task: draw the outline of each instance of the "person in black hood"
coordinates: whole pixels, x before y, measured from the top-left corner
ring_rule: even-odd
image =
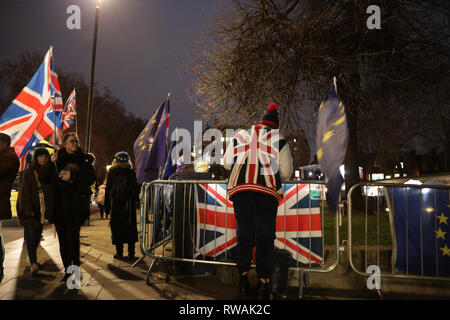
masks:
[[[113,258],[119,259],[123,259],[123,247],[124,243],[128,243],[128,259],[132,262],[136,259],[135,254],[135,244],[138,240],[136,212],[136,202],[139,201],[139,189],[136,178],[136,174],[132,168],[131,162],[127,151],[117,152],[108,173],[105,194],[105,211],[107,216],[111,212],[111,219],[110,224],[112,236],[112,242],[116,247],[116,253]]]
[[[55,195],[52,198],[48,215],[49,222],[54,222],[58,236],[60,248],[60,252],[66,273],[62,280],[65,282],[70,275],[67,272],[68,267],[72,265],[80,266],[80,231],[81,225],[86,218],[87,211],[85,205],[88,201],[90,194],[90,187],[96,180],[95,172],[88,155],[80,149],[77,135],[73,132],[65,134],[63,141],[63,147],[56,153],[52,154],[51,161],[41,168],[39,175],[39,180],[43,183],[52,184]]]

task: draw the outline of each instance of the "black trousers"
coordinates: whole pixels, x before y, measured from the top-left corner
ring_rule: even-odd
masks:
[[[237,265],[240,274],[250,269],[253,251],[253,247],[256,246],[255,258],[256,262],[256,271],[259,278],[270,278],[273,272],[274,246],[276,218],[278,205],[278,201],[273,197],[257,192],[239,192],[233,196],[234,213],[237,223]]]
[[[135,255],[135,243],[133,242],[129,242],[127,243],[128,247],[128,256],[132,257],[133,256]],[[116,248],[116,251],[119,256],[123,256],[123,252],[124,244],[123,242],[119,242],[115,244]]]
[[[100,210],[100,216],[102,220],[104,216],[104,205],[101,204],[97,204]]]
[[[55,223],[55,226],[58,236],[61,257],[66,270],[70,265],[75,265],[80,266],[80,233],[81,223],[74,221],[67,221],[63,223]]]

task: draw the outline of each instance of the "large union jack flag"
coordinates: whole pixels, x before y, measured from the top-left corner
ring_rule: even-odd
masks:
[[[51,46],[45,56],[44,60],[28,84],[19,94],[8,108],[0,117],[0,131],[7,133],[11,136],[11,143],[19,157],[21,165],[20,172],[24,170],[26,156],[31,147],[41,140],[51,135],[55,127],[60,127],[62,107],[62,101],[60,87],[52,52],[53,48]]]
[[[289,251],[296,262],[305,264],[314,263],[323,263],[323,250],[319,198],[317,194],[318,185],[302,184],[283,184],[284,199],[279,203],[276,221],[276,239],[274,243],[276,247]],[[227,198],[226,184],[203,184],[197,186],[197,222],[196,245],[196,255],[218,259],[232,259],[236,257],[235,248],[237,243],[236,228],[237,227],[232,202]]]

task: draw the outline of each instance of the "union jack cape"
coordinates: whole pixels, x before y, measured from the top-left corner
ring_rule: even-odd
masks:
[[[53,49],[51,46],[45,56],[44,60],[30,81],[13,101],[6,111],[0,117],[0,131],[6,133],[11,136],[11,145],[15,150],[20,160],[20,172],[25,168],[25,162],[28,151],[36,144],[53,133],[55,127],[60,127],[62,108],[63,107],[59,82],[53,57]],[[52,97],[54,97],[54,103],[52,103]]]

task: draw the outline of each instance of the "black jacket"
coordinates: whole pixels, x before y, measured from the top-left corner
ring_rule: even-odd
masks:
[[[111,212],[111,219],[110,223],[112,235],[112,244],[125,243],[134,243],[138,241],[136,210],[136,203],[139,199],[139,188],[136,179],[136,174],[131,168],[124,166],[118,165],[113,167],[112,167],[108,173],[107,183],[105,193],[105,212]],[[127,197],[118,199],[112,196],[112,191],[120,176],[127,178],[131,192]]]
[[[72,221],[80,223],[88,217],[89,209],[90,186],[95,182],[96,178],[94,170],[90,160],[90,157],[79,149],[74,154],[70,154],[63,148],[58,151],[58,158],[56,162],[49,162],[40,169],[39,176],[40,183],[50,184],[50,194],[46,200],[46,217],[50,222],[61,223]],[[58,178],[59,172],[64,169],[71,170],[71,175],[70,180],[66,182]]]
[[[36,164],[33,165],[24,170],[20,181],[18,197],[16,205],[17,213],[20,224],[25,227],[39,227],[41,224],[40,220],[41,212],[38,186],[35,175],[33,171],[39,172],[40,167]],[[43,185],[44,198],[47,196],[50,185]],[[33,212],[34,216],[29,215]]]

